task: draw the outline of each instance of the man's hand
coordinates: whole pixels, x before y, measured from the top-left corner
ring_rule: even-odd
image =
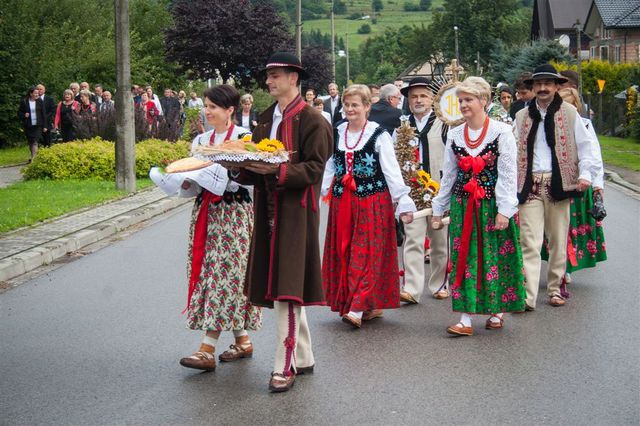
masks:
[[[432,216],[431,223],[434,230],[439,230],[439,229],[443,228],[442,217],[440,216]]]
[[[577,191],[582,192],[586,191],[589,187],[591,185],[590,181],[583,179],[578,179],[577,188],[576,186]]]
[[[49,130],[47,128],[43,128],[43,132],[47,132]]]
[[[502,230],[506,229],[509,223],[509,219],[503,215],[499,213],[496,215],[494,229],[497,230]]]
[[[248,170],[257,174],[264,175],[272,175],[277,173],[279,169],[279,165],[275,164],[257,163],[244,167]]]

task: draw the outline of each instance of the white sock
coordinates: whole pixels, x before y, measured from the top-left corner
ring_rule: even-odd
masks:
[[[247,336],[248,334],[248,332],[247,331],[243,329],[244,330],[233,330],[233,334],[235,338],[241,337],[243,336]]]
[[[358,319],[362,319],[363,314],[364,313],[360,311],[360,312],[351,311],[347,314],[353,317]]]
[[[217,344],[218,339],[216,338],[209,337],[209,336],[205,334],[201,343],[209,345],[215,348]]]
[[[464,313],[461,315],[460,322],[466,327],[471,327],[472,323],[472,317],[468,314]]]
[[[490,317],[490,321],[493,323],[500,323],[501,319],[502,319],[504,314],[502,313],[501,313]]]

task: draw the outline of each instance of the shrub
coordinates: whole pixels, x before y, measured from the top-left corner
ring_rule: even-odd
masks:
[[[355,13],[350,14],[347,19],[352,20],[358,20],[362,18],[363,14],[361,13],[353,12]]]
[[[357,30],[358,34],[369,34],[371,33],[371,29],[370,25],[366,24],[364,24]]]
[[[403,6],[404,11],[409,12],[415,12],[420,11],[422,10],[420,6],[419,5],[412,2],[405,1],[405,2]]]
[[[115,143],[97,138],[82,140],[58,144],[48,148],[42,148],[31,164],[23,170],[25,180],[44,179],[60,180],[73,179],[93,179],[114,181],[115,177]],[[151,166],[163,166],[174,160],[188,156],[190,147],[190,143],[182,142],[172,143],[155,139],[148,139],[136,144],[136,177],[146,177]]]
[[[199,133],[198,124],[200,112],[200,108],[185,108],[185,114],[186,116],[182,134],[180,139],[185,140],[191,142]]]

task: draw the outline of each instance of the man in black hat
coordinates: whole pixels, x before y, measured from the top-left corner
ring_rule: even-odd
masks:
[[[306,104],[299,94],[299,81],[308,76],[297,57],[291,53],[277,52],[270,57],[265,70],[268,89],[276,102],[261,115],[253,134],[253,140],[278,139],[290,153],[290,162],[278,165],[264,164],[245,166],[243,179],[254,185],[254,225],[246,281],[250,302],[256,305],[274,308],[277,322],[277,343],[275,361],[269,389],[274,392],[287,391],[293,386],[296,374],[311,373],[315,364],[304,306],[324,304],[319,244],[319,216],[318,203],[325,164],[333,152],[332,131],[330,125],[318,111]]]
[[[448,297],[448,292],[446,283],[448,254],[447,232],[433,229],[427,217],[417,219],[408,224],[404,224],[405,240],[403,248],[404,276],[404,287],[400,294],[401,301],[411,304],[418,303],[423,292],[425,283],[424,262],[425,244],[425,235],[429,236],[431,253],[430,260],[430,267],[431,271],[428,283],[428,287],[432,295],[439,300]],[[402,95],[407,99],[411,115],[402,117],[409,121],[410,126],[416,129],[416,154],[421,162],[421,169],[429,173],[433,179],[439,182],[442,169],[448,126],[438,119],[432,108],[434,97],[434,89],[429,79],[421,77],[416,77],[410,81],[408,86],[401,89]],[[394,143],[397,139],[397,135],[394,131]]]
[[[562,306],[566,303],[560,292],[560,286],[566,267],[567,241],[570,217],[570,199],[581,195],[589,186],[598,163],[591,150],[591,144],[595,144],[573,105],[563,102],[558,93],[559,85],[567,81],[549,63],[536,68],[531,78],[524,82],[531,85],[536,96],[527,107],[516,114],[516,136],[518,140],[518,189],[521,242],[527,291],[526,311],[535,309],[540,277],[541,261],[540,252],[545,234],[549,244],[547,295],[552,306]]]

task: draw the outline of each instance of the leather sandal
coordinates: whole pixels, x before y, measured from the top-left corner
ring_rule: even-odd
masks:
[[[562,297],[558,295],[554,295],[549,298],[549,304],[552,306],[557,307],[564,306],[566,302]]]
[[[400,293],[400,301],[409,304],[418,304],[418,302],[410,293],[403,291],[401,292]]]
[[[440,300],[445,299],[449,297],[449,293],[448,290],[440,290],[433,294],[433,297],[436,299]]]
[[[447,328],[447,333],[448,333],[457,337],[458,336],[472,336],[473,334],[473,328],[464,326],[461,322]]]
[[[361,328],[362,320],[354,317],[353,317],[348,314],[346,314],[342,316],[342,321],[346,323],[351,325],[356,328]]]
[[[185,367],[195,369],[206,371],[214,371],[216,367],[216,363],[214,354],[209,352],[197,351],[193,355],[181,359],[180,364]]]
[[[295,373],[287,376],[281,373],[275,373],[275,372],[271,374],[271,378],[269,382],[269,390],[276,393],[281,392],[285,392],[289,390],[293,387],[295,380]]]
[[[379,309],[369,311],[365,311],[363,314],[362,320],[365,321],[369,321],[378,318],[382,318],[384,314],[383,315],[383,310]]]
[[[503,328],[504,318],[497,315],[491,315],[489,319],[486,320],[485,327],[487,329],[499,329]],[[498,318],[500,322],[495,322],[491,321],[491,318]]]
[[[234,344],[230,345],[229,350],[226,351],[219,355],[219,360],[223,362],[230,362],[238,360],[244,358],[251,358],[253,353],[253,345],[249,342],[242,345]]]

